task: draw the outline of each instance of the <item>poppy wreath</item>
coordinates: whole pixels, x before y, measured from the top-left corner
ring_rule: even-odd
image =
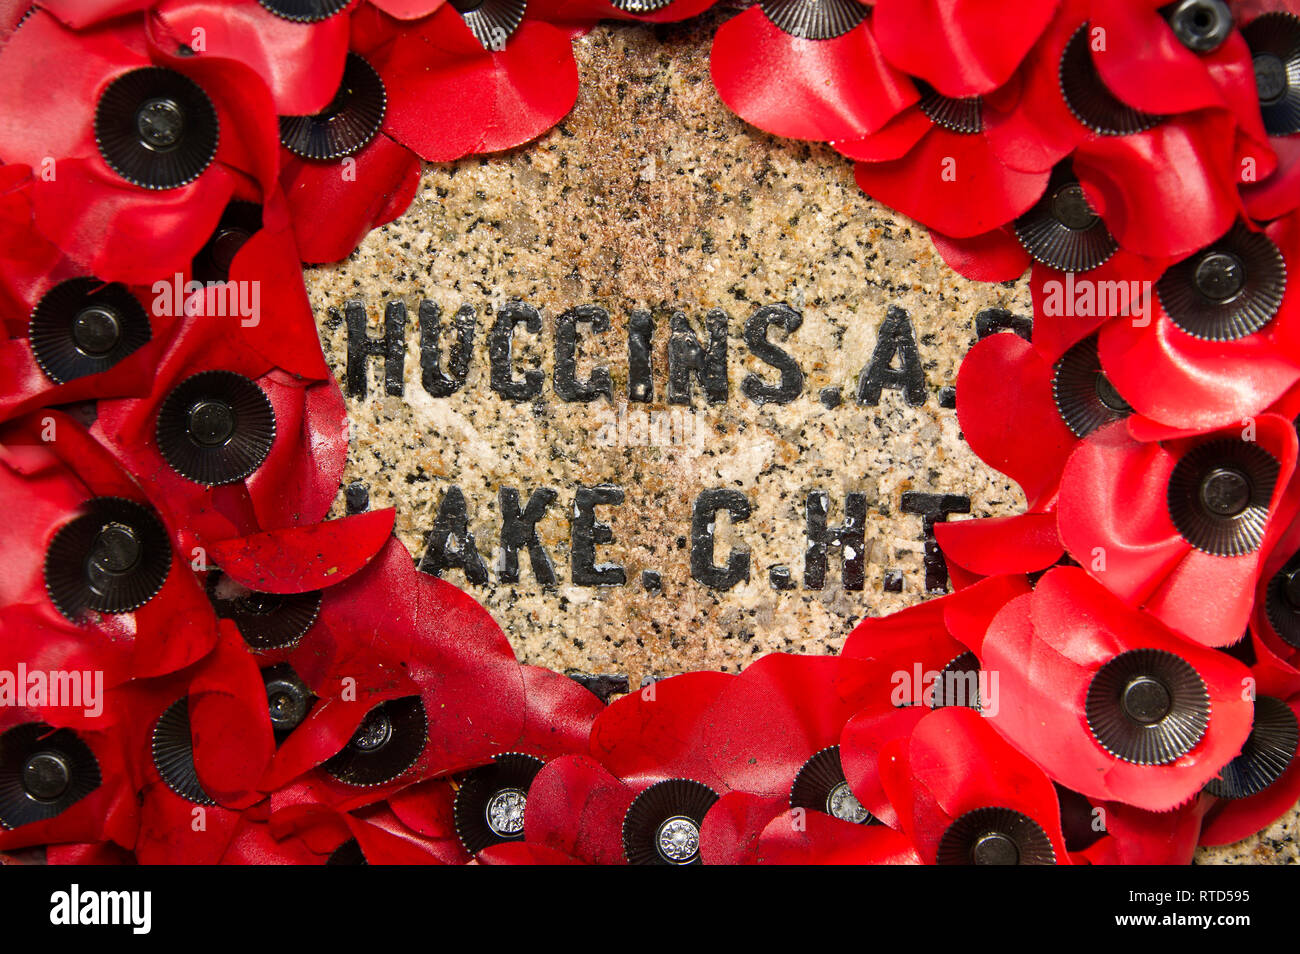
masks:
[[[519,147],[558,123],[578,96],[572,41],[602,18],[657,23],[697,16],[710,0],[8,0],[0,4],[0,319],[0,484],[11,520],[0,547],[0,759],[0,851],[57,863],[1188,863],[1197,846],[1233,843],[1281,818],[1300,798],[1300,480],[1296,474],[1300,371],[1300,9],[1293,0],[762,0],[725,21],[714,37],[711,75],[722,100],[747,122],[777,135],[826,142],[853,163],[861,190],[925,226],[943,259],[969,279],[1006,282],[1030,271],[1034,323],[976,343],[957,377],[957,415],[968,446],[1024,489],[1025,513],[937,526],[954,592],[856,626],[837,657],[769,654],[738,674],[696,672],[665,679],[607,705],[566,676],[519,663],[501,627],[465,592],[417,570],[384,509],[329,520],[349,445],[344,401],[322,355],[300,267],[339,260],[413,200],[422,164]],[[214,321],[206,288],[259,287],[261,321]],[[70,679],[103,681],[94,706],[63,705]]]

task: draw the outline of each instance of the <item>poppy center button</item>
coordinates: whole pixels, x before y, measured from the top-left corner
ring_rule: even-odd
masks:
[[[666,860],[678,864],[687,862],[693,859],[699,851],[699,829],[693,820],[680,816],[667,819],[660,828],[657,840],[659,850]]]
[[[1214,252],[1204,256],[1195,269],[1194,282],[1198,290],[1206,297],[1217,302],[1226,302],[1238,294],[1244,286],[1246,278],[1244,266],[1238,256],[1225,252]]]
[[[1245,474],[1233,468],[1219,467],[1211,471],[1202,481],[1200,489],[1200,498],[1207,511],[1216,516],[1228,518],[1236,516],[1244,511],[1249,504],[1251,495],[1250,484]]]
[[[1081,186],[1077,183],[1069,183],[1055,193],[1052,203],[1053,216],[1063,225],[1072,230],[1081,231],[1089,228],[1097,222],[1097,217],[1088,203]]]
[[[1172,698],[1167,687],[1157,680],[1147,676],[1140,676],[1133,679],[1125,686],[1121,700],[1124,711],[1131,719],[1145,725],[1155,724],[1167,716],[1172,704]]]
[[[1281,57],[1271,52],[1261,52],[1252,57],[1258,96],[1262,104],[1271,104],[1281,99],[1288,89],[1287,67]]]
[[[1013,839],[1003,832],[990,832],[979,836],[972,849],[972,857],[975,865],[1017,865],[1019,861],[1019,851]]]
[[[366,718],[356,732],[352,740],[352,745],[356,748],[363,751],[372,751],[380,748],[388,742],[392,735],[392,722],[383,711],[376,709],[367,714]]]
[[[497,792],[489,799],[485,811],[486,820],[490,829],[499,837],[510,837],[522,832],[524,825],[524,815],[526,804],[526,794],[522,789],[510,787]]]
[[[198,401],[191,407],[188,417],[188,430],[196,441],[205,446],[215,446],[225,443],[233,434],[235,427],[234,415],[231,407],[223,402],[211,400]]]
[[[64,794],[71,782],[70,769],[65,759],[56,752],[39,752],[30,757],[23,767],[22,782],[24,790],[33,798],[42,801],[54,801]]]
[[[160,151],[164,151],[175,147],[183,135],[185,123],[184,113],[178,103],[168,98],[152,98],[142,104],[136,115],[136,124],[142,143],[149,148]]]
[[[93,305],[80,310],[73,319],[72,334],[75,345],[82,353],[91,356],[102,356],[112,351],[121,338],[121,327],[117,315],[111,310],[103,306]]]
[[[841,820],[859,824],[868,820],[869,814],[852,792],[847,782],[840,782],[833,787],[827,796],[826,803],[828,812],[833,816]]]
[[[141,550],[140,542],[133,528],[121,523],[112,523],[105,526],[97,536],[91,558],[94,568],[109,574],[121,574],[131,569],[139,561]]]
[[[1233,20],[1230,10],[1222,0],[1180,0],[1169,13],[1169,23],[1174,33],[1185,47],[1196,52],[1207,52],[1215,49],[1226,40],[1233,27]]]

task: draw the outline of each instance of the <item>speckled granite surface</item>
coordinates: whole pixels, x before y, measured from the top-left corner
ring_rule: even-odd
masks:
[[[373,233],[347,262],[306,275],[327,355],[341,381],[346,380],[345,301],[363,300],[371,336],[381,335],[386,303],[400,298],[408,310],[403,396],[386,394],[382,362],[369,361],[367,396],[349,396],[352,442],[346,479],[367,484],[371,506],[397,505],[397,533],[418,557],[450,487],[460,488],[488,582],[474,583],[458,568],[443,574],[481,600],[502,624],[523,661],[562,670],[627,674],[633,687],[646,677],[710,668],[734,671],[768,651],[836,652],[856,620],[909,606],[926,595],[921,517],[901,510],[905,490],[965,495],[975,516],[1013,513],[1024,505],[1019,489],[977,460],[960,438],[955,411],[940,405],[985,308],[1030,314],[1027,282],[990,286],[965,281],[943,265],[920,228],[863,196],[853,182],[851,164],[826,148],[774,139],[749,128],[721,105],[708,78],[708,27],[602,27],[575,43],[583,89],[570,117],[535,144],[502,155],[426,167],[417,200],[402,219]],[[681,310],[706,347],[705,314],[715,308],[727,313],[727,401],[710,405],[695,378],[690,409],[667,402],[670,313]],[[828,525],[842,524],[849,492],[866,497],[863,588],[848,589],[840,556],[833,551],[822,589],[810,588],[804,567],[806,497],[815,490],[829,494]],[[909,404],[900,390],[885,388],[877,404],[859,404],[855,394],[891,305],[907,311],[926,379],[922,405]],[[745,521],[713,520],[718,565],[734,547],[748,547],[749,577],[724,591],[691,578],[692,504],[709,488],[737,489],[752,509]],[[450,396],[432,397],[422,385],[417,308],[423,298],[441,307],[444,367],[456,311],[467,304],[477,309],[477,332],[464,385]],[[757,404],[741,388],[751,373],[774,385],[780,376],[747,348],[743,326],[759,306],[786,302],[803,316],[797,331],[770,330],[769,339],[794,357],[805,378],[793,402]],[[536,529],[555,571],[555,584],[541,585],[524,547],[517,582],[502,581],[500,488],[517,488],[522,506],[542,486],[557,494]],[[596,508],[595,519],[611,526],[613,540],[597,546],[594,560],[623,566],[625,585],[577,585],[570,550],[577,487],[619,486],[624,503]],[[512,359],[516,376],[536,367],[545,374],[538,397],[512,402],[491,388],[487,337],[498,310],[513,298],[539,309],[542,333],[516,329]],[[555,385],[555,317],[579,305],[601,305],[611,315],[608,331],[578,324],[577,379],[607,366],[613,394],[588,403],[561,400]],[[629,314],[652,311],[652,402],[629,402]],[[1235,849],[1203,853],[1203,860],[1295,861],[1295,817]],[[773,585],[773,568],[788,567],[789,589]]]

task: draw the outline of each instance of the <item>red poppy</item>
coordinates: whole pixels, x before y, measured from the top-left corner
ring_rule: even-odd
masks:
[[[124,723],[133,783],[140,799],[141,829],[134,851],[140,863],[214,863],[220,859],[239,825],[243,813],[264,799],[257,786],[275,750],[263,678],[233,624],[224,620],[217,648],[200,662],[172,677],[134,682],[125,690],[127,719]]]
[[[899,827],[898,811],[886,794],[881,777],[881,753],[908,736],[928,709],[953,705],[977,707],[992,684],[980,676],[979,649],[989,622],[1005,602],[1029,590],[1024,576],[998,575],[957,593],[934,599],[881,618],[863,620],[846,641],[843,658],[860,660],[867,671],[866,682],[874,689],[869,701],[844,724],[839,741],[843,773],[857,799],[872,816],[889,827]]]
[[[490,830],[476,834],[477,813],[486,811],[494,796],[519,785],[526,800],[532,785],[526,774],[501,780],[494,773],[475,770],[455,782],[446,778],[417,783],[389,797],[390,809],[404,825],[437,845],[440,859],[448,863],[460,863],[481,855],[501,840],[523,836],[523,832]],[[570,678],[540,667],[524,666],[525,710],[521,736],[494,755],[513,759],[521,755],[538,760],[536,766],[565,754],[586,753],[591,725],[604,706],[600,699]],[[475,825],[475,831],[460,832],[457,822],[458,815],[462,826]],[[477,843],[490,840],[494,843],[480,849]],[[526,802],[521,800],[521,809],[526,820]],[[493,760],[484,766],[489,769],[496,764]],[[470,799],[458,807],[457,800]]]
[[[875,40],[866,9],[851,2],[824,4],[843,18],[844,32],[827,36],[796,19],[775,24],[764,9],[755,6],[722,25],[715,34],[711,54],[711,74],[722,101],[746,121],[774,135],[819,141],[860,139],[877,132],[920,96],[908,76],[886,63]]]
[[[0,420],[35,408],[79,402],[102,397],[139,397],[148,392],[149,382],[166,349],[175,321],[166,317],[150,316],[146,306],[150,296],[147,288],[106,283],[94,277],[78,275],[76,269],[58,267],[51,270],[51,280],[39,286],[32,303],[21,305],[22,322],[11,322],[12,337],[0,342]],[[103,350],[79,351],[71,326],[75,318],[66,310],[89,304],[108,305],[123,332],[117,330],[115,340]]]
[[[234,61],[190,59],[152,43],[139,16],[114,19],[79,32],[70,29],[39,8],[31,13],[0,51],[0,81],[23,106],[0,120],[0,161],[27,165],[41,172],[31,191],[36,227],[86,271],[106,280],[141,281],[182,270],[206,240],[231,196],[251,180],[264,191],[274,179],[274,115],[265,86],[253,73]],[[167,161],[162,163],[144,142],[168,143]],[[158,101],[146,128],[138,110]],[[64,65],[51,72],[50,62]]]
[[[1111,320],[1148,322],[1158,306],[1152,286],[1171,262],[1164,259],[1148,259],[1117,248],[1105,261],[1081,274],[1072,274],[1040,262],[1035,262],[1031,270],[1029,283],[1034,307],[1032,343],[1047,362],[1055,362],[1071,347],[1096,332]]]
[[[1266,126],[1269,132],[1268,145],[1276,155],[1277,165],[1271,176],[1255,168],[1253,182],[1244,176],[1241,192],[1247,214],[1257,220],[1270,220],[1294,211],[1300,203],[1300,138],[1293,119],[1286,119],[1285,96],[1278,95],[1269,102],[1277,113]],[[1300,34],[1300,6],[1292,0],[1242,0],[1234,5],[1234,13],[1252,51],[1258,46],[1260,52],[1278,56],[1291,40]],[[1267,15],[1270,19],[1259,23],[1255,22]]]
[[[543,776],[533,782],[525,827],[529,841],[573,853],[574,840],[555,831],[552,807],[535,807],[552,797],[573,798],[569,785],[596,786],[618,800],[682,778],[724,797],[697,819],[698,856],[707,863],[753,863],[760,832],[775,815],[799,801],[796,782],[815,761],[818,771],[808,776],[810,809],[828,812],[836,776],[849,797],[834,749],[845,719],[862,705],[872,688],[864,680],[868,667],[853,660],[778,655],[766,656],[737,677],[719,673],[695,673],[664,680],[615,702],[597,717],[591,731],[591,749],[602,769],[594,773],[584,763],[565,763],[576,780],[561,782],[561,790],[536,789]],[[585,857],[615,850],[608,845],[587,847]],[[600,781],[608,771],[618,784]],[[844,810],[856,818],[853,806]],[[821,703],[809,708],[810,698]]]
[[[855,175],[859,187],[870,196],[952,239],[967,240],[993,232],[1029,210],[1038,202],[1050,180],[1049,171],[1024,172],[1009,167],[994,155],[985,138],[980,100],[948,100],[930,92],[917,105],[910,106],[877,133],[861,139],[833,142],[839,152],[857,161]]]
[[[1003,164],[1024,172],[1046,172],[1068,157],[1090,204],[1122,248],[1150,257],[1181,257],[1211,242],[1231,225],[1241,205],[1235,193],[1240,159],[1249,154],[1261,177],[1272,171],[1274,159],[1263,140],[1255,103],[1249,50],[1236,34],[1210,54],[1174,53],[1171,28],[1153,10],[1126,4],[1068,0],[1023,64],[1017,80],[990,94],[984,101],[988,143]],[[1148,54],[1158,47],[1199,79],[1187,88],[1185,101],[1161,98],[1171,113],[1163,118],[1116,97],[1136,91],[1165,90],[1178,84],[1153,83]],[[1122,89],[1109,89],[1110,77],[1123,77]],[[976,233],[948,232],[959,239]],[[1073,98],[1063,93],[1063,75]]]
[[[1271,223],[1260,233],[1239,225],[1193,257],[1171,266],[1157,282],[1145,320],[1117,318],[1106,323],[1099,335],[1099,353],[1109,377],[1138,412],[1174,429],[1203,430],[1228,426],[1264,411],[1300,379],[1300,295],[1286,277],[1300,260],[1300,212]],[[1210,307],[1200,288],[1213,289],[1214,273],[1207,272],[1228,255],[1245,268],[1228,276],[1240,288],[1225,288],[1219,295],[1231,293],[1231,301]]]
[[[238,317],[194,317],[184,323],[155,374],[148,398],[100,401],[92,433],[139,479],[159,488],[158,500],[175,519],[180,547],[186,553],[215,541],[288,526],[316,523],[325,515],[337,494],[347,448],[347,422],[341,393],[332,377],[317,381],[297,378],[270,366],[252,346],[269,339]],[[170,300],[177,289],[163,282],[157,293]],[[194,417],[204,409],[209,409],[215,417]]]
[[[393,537],[369,565],[346,581],[323,591],[319,618],[310,632],[285,658],[321,702],[282,744],[263,785],[276,793],[272,802],[300,797],[281,789],[290,784],[310,792],[310,800],[346,809],[374,803],[415,782],[479,765],[520,740],[524,724],[524,678],[504,633],[480,605],[447,582],[418,572],[402,544]],[[399,744],[380,746],[374,759],[354,737],[363,723],[379,718],[391,724],[387,737]],[[377,706],[400,701],[395,710],[378,715]],[[393,593],[409,594],[406,599],[394,603]],[[319,767],[337,755],[334,766]]]
[[[881,775],[887,795],[897,810],[900,824],[924,863],[955,864],[987,863],[1066,864],[1072,862],[1065,844],[1056,792],[1050,780],[1034,763],[1007,744],[981,715],[967,708],[948,707],[923,715],[907,739],[900,739],[882,755]]]
[[[0,433],[3,461],[0,474],[15,505],[4,547],[6,571],[0,577],[0,598],[13,625],[34,637],[47,633],[45,653],[62,644],[70,653],[67,661],[82,664],[91,656],[104,668],[110,685],[119,680],[122,668],[139,677],[175,671],[196,661],[210,650],[216,641],[215,617],[193,574],[167,541],[168,529],[149,500],[74,420],[61,412],[46,410],[9,423]],[[127,527],[143,558],[122,571],[105,563],[107,541],[92,532],[97,513],[101,524]],[[83,563],[97,553],[104,577],[93,582]],[[70,619],[78,626],[75,637],[66,627]],[[66,643],[57,642],[55,633],[65,633]]]
[[[864,704],[872,688],[866,681],[868,668],[859,663],[826,658],[771,654],[753,663],[738,676],[721,673],[691,673],[666,679],[614,702],[597,717],[591,730],[591,752],[609,771],[630,784],[642,786],[671,777],[692,778],[721,794],[734,789],[762,795],[787,795],[799,769],[819,750],[835,743],[845,720]]]
[[[401,23],[364,8],[353,16],[349,64],[344,74],[348,95],[337,104],[340,112],[353,116],[352,129],[369,128],[368,135],[344,134],[325,149],[306,140],[296,147],[289,138],[281,155],[281,180],[292,211],[299,249],[305,262],[328,262],[346,257],[371,228],[393,220],[407,208],[418,186],[420,167],[417,155],[429,161],[446,161],[473,153],[497,151],[522,144],[546,131],[568,112],[577,96],[578,79],[569,36],[552,25],[525,17],[498,48],[489,48],[499,41],[481,39],[454,8],[447,4],[425,19]],[[324,206],[333,210],[326,223],[315,213]],[[315,120],[299,118],[304,129]]]
[[[1263,414],[1247,427],[1155,443],[1140,443],[1129,436],[1122,421],[1100,429],[1081,443],[1065,467],[1058,509],[1061,538],[1071,556],[1110,591],[1130,606],[1141,607],[1162,623],[1204,646],[1222,646],[1237,641],[1246,627],[1268,527],[1296,463],[1296,432],[1288,420]]]
[[[1300,795],[1300,759],[1296,758],[1297,724],[1300,719],[1300,676],[1264,657],[1251,671],[1256,678],[1255,715],[1251,735],[1244,749],[1210,786],[1200,844],[1219,845],[1234,843],[1268,827],[1292,809]]]
[[[51,781],[62,789],[31,792],[30,782],[9,787],[0,802],[0,852],[41,845],[104,845],[103,855],[134,847],[140,819],[134,791],[128,782],[121,727],[107,724],[98,729],[60,727],[49,722],[50,709],[35,710],[21,705],[6,705],[0,712],[0,769],[8,779],[22,778],[26,766],[34,758],[51,758],[59,767]],[[50,863],[60,863],[59,851],[53,851]],[[113,721],[106,712],[105,724]]]
[[[625,864],[622,836],[623,818],[637,794],[636,788],[620,780],[591,757],[580,755],[567,755],[554,759],[541,769],[530,787],[525,822],[526,844],[548,853],[556,852],[588,864]]]
[[[999,710],[988,718],[992,726],[1063,785],[1091,798],[1122,802],[1151,811],[1167,811],[1191,799],[1240,748],[1250,730],[1251,702],[1242,692],[1247,672],[1236,660],[1182,640],[1150,615],[1129,609],[1079,568],[1050,569],[1031,594],[1012,600],[994,619],[979,653],[984,667],[1000,674]]]

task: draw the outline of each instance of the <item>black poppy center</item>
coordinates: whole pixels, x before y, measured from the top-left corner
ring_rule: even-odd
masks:
[[[1052,198],[1052,213],[1054,218],[1067,228],[1074,231],[1083,231],[1093,226],[1099,219],[1088,203],[1081,186],[1077,183],[1069,183],[1057,191]]]
[[[269,718],[275,731],[288,731],[300,724],[306,714],[309,700],[301,685],[286,679],[272,681],[267,685]]]
[[[1300,566],[1284,574],[1281,589],[1284,598],[1294,611],[1300,612]]]
[[[1180,42],[1186,47],[1197,52],[1205,52],[1215,49],[1225,41],[1232,30],[1233,22],[1231,12],[1222,0],[1180,0],[1169,13],[1169,23]]]
[[[136,112],[135,121],[142,145],[157,152],[169,151],[177,146],[183,136],[185,128],[185,114],[180,104],[168,97],[155,97],[144,102]]]
[[[1259,52],[1252,57],[1258,97],[1262,105],[1271,105],[1282,99],[1288,88],[1288,84],[1286,64],[1280,56],[1271,52]]]
[[[87,356],[100,357],[110,353],[117,345],[121,338],[122,326],[116,313],[110,308],[100,305],[89,305],[78,312],[74,317],[72,324],[72,337],[77,349]]]
[[[450,0],[451,5],[460,13],[466,13],[477,9],[483,5],[484,0]]]
[[[208,249],[213,266],[221,273],[228,275],[235,256],[252,235],[248,230],[238,227],[220,228],[212,238]]]
[[[1197,264],[1193,274],[1194,285],[1201,294],[1212,301],[1220,303],[1229,301],[1237,296],[1246,284],[1246,272],[1244,264],[1237,255],[1226,251],[1213,251],[1203,256]]]
[[[66,759],[58,753],[45,751],[34,754],[25,762],[22,773],[22,782],[24,790],[33,798],[42,801],[56,801],[68,790],[72,780],[71,768]]]
[[[1020,852],[1014,840],[1004,832],[992,831],[980,835],[975,841],[971,849],[973,862],[978,865],[1015,865],[1019,863]]]
[[[1202,478],[1199,489],[1199,498],[1206,511],[1218,517],[1229,518],[1237,516],[1246,510],[1251,500],[1251,488],[1249,479],[1243,471],[1230,467],[1216,467]]]
[[[1158,680],[1149,676],[1136,676],[1124,686],[1121,697],[1121,705],[1126,715],[1133,720],[1144,725],[1153,725],[1163,720],[1169,713],[1172,706],[1172,696],[1167,686]]]
[[[1095,389],[1098,400],[1109,409],[1118,413],[1131,414],[1133,409],[1104,374],[1099,371],[1094,378]]]
[[[380,708],[370,710],[352,738],[351,745],[358,750],[367,752],[374,751],[382,747],[391,739],[393,732],[393,725],[387,714]]]
[[[246,594],[237,597],[236,601],[240,610],[254,615],[265,615],[276,611],[283,605],[283,601],[279,595],[275,594],[256,592],[251,591]]]
[[[230,405],[222,401],[206,399],[195,402],[190,408],[187,418],[187,430],[196,442],[204,446],[217,446],[226,443],[234,433],[236,424],[234,412]]]
[[[98,533],[90,552],[90,564],[92,571],[109,575],[120,575],[129,571],[139,563],[142,555],[142,545],[135,528],[123,523],[113,522],[105,525]]]

